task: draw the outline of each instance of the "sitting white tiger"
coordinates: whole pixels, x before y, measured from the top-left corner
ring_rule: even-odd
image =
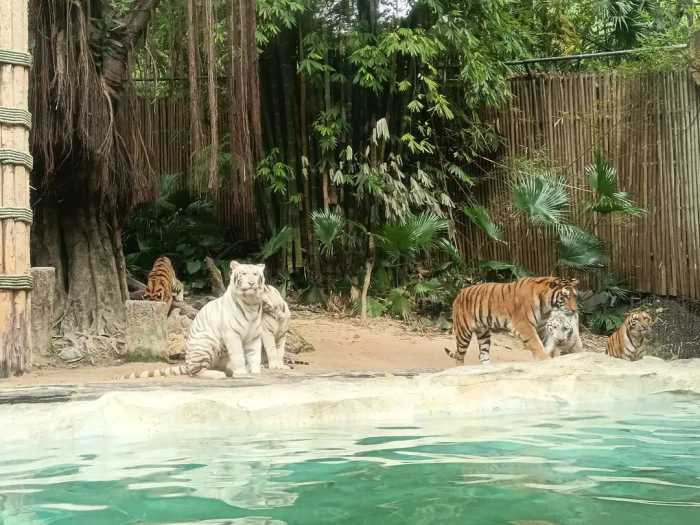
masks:
[[[229,285],[224,295],[206,304],[197,314],[191,326],[185,353],[185,365],[165,368],[123,376],[127,379],[132,378],[183,375],[189,375],[206,378],[220,378],[248,373],[259,374],[261,365],[262,305],[265,292],[264,264],[251,265],[230,261],[231,275]]]
[[[566,354],[572,351],[577,352],[581,351],[583,347],[580,337],[579,330],[579,318],[577,313],[555,309],[551,313],[540,334],[544,347],[545,352],[551,356],[556,357],[560,355],[562,351]]]
[[[262,343],[267,359],[269,369],[289,369],[290,367],[285,364],[285,356],[286,336],[288,331],[291,314],[289,307],[277,289],[270,285],[266,285],[263,297],[262,336]]]

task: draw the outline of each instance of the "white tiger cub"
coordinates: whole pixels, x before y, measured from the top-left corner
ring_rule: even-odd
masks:
[[[583,348],[579,332],[579,318],[577,313],[555,309],[551,313],[540,334],[544,347],[546,353],[554,357],[558,357],[561,353],[580,352]]]
[[[276,288],[266,284],[263,297],[262,334],[262,344],[267,357],[268,367],[271,369],[287,369],[291,368],[285,362],[285,356],[286,338],[289,327],[291,312],[286,302]]]
[[[165,368],[124,376],[123,379],[150,377],[182,375],[186,374],[204,378],[221,378],[249,373],[256,374],[260,373],[261,365],[262,305],[265,292],[264,264],[241,264],[235,261],[230,261],[231,276],[229,285],[224,295],[207,303],[197,314],[191,326],[185,352],[185,365]]]

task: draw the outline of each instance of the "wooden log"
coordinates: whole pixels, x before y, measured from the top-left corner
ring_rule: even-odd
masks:
[[[29,153],[28,84],[29,67],[28,52],[28,0],[3,0],[0,4],[0,108],[5,108],[0,117],[0,148],[2,155],[0,162],[0,255],[0,378],[20,374],[28,370],[31,362],[30,275],[29,242],[30,225],[27,219],[27,211],[29,207],[29,176],[31,165]]]

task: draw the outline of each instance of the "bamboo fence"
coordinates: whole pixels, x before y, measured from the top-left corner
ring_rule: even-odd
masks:
[[[496,126],[504,138],[505,151],[501,161],[504,166],[477,187],[478,197],[497,217],[504,230],[505,245],[488,241],[481,232],[466,224],[460,228],[458,239],[461,251],[467,258],[513,261],[537,274],[549,274],[556,268],[556,241],[532,229],[510,212],[511,190],[507,173],[516,159],[542,155],[563,174],[571,190],[574,212],[571,222],[589,227],[608,244],[612,271],[629,282],[635,290],[660,295],[700,299],[700,90],[687,70],[664,73],[626,75],[615,72],[596,74],[589,73],[513,79],[511,83],[513,96],[508,105],[496,114]],[[592,223],[582,211],[590,194],[584,176],[584,168],[592,162],[596,148],[600,148],[607,159],[618,171],[620,190],[629,192],[637,203],[649,212],[645,217],[620,220],[597,219]]]
[[[542,155],[565,176],[570,187],[575,211],[572,222],[583,225],[585,218],[581,211],[589,195],[583,172],[598,147],[619,173],[620,190],[630,192],[637,203],[648,211],[647,217],[614,221],[601,220],[587,226],[609,243],[612,270],[641,292],[700,299],[700,101],[700,90],[694,83],[689,70],[651,74],[579,73],[518,78],[510,80],[513,95],[508,104],[493,116],[497,128],[504,139],[504,150],[492,175],[479,183],[475,190],[479,201],[490,209],[504,228],[505,245],[488,241],[481,232],[467,224],[458,227],[458,245],[465,258],[513,261],[538,274],[550,274],[556,267],[556,242],[530,229],[510,213],[511,196],[506,169],[499,169],[499,165],[511,166],[517,158]],[[206,190],[206,170],[190,170],[189,118],[187,97],[137,102],[140,127],[152,155],[151,166],[159,174],[182,173],[186,187],[198,194]],[[235,216],[232,200],[236,188],[230,187],[219,196],[218,211],[221,222],[229,226],[241,225],[243,218]],[[220,110],[222,127],[228,124],[227,109]],[[222,129],[220,135],[225,136],[229,130]]]
[[[28,110],[28,77],[31,58],[28,52],[28,10],[27,0],[3,0],[0,4],[0,250],[0,351],[0,377],[21,373],[29,367],[31,347],[30,326],[30,291],[32,283],[30,274],[29,237],[32,213],[29,204],[29,175],[33,161],[29,153],[29,128],[32,120]]]

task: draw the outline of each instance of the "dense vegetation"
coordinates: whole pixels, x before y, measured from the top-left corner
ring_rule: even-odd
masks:
[[[445,316],[454,291],[475,279],[511,279],[527,272],[510,261],[475,261],[468,267],[452,242],[456,221],[473,223],[495,242],[501,242],[499,226],[471,193],[500,140],[484,117],[486,109],[500,106],[508,97],[509,59],[686,43],[700,16],[697,5],[687,0],[557,0],[522,2],[510,0],[392,0],[174,0],[170,2],[122,0],[75,0],[47,13],[38,0],[35,9],[50,23],[70,31],[84,22],[89,30],[75,33],[70,42],[89,74],[61,96],[68,115],[78,111],[80,87],[109,86],[108,97],[90,93],[97,114],[105,116],[102,128],[93,130],[95,123],[71,120],[74,132],[49,137],[43,148],[53,147],[52,171],[85,172],[98,158],[105,166],[92,194],[105,205],[99,221],[108,221],[110,233],[124,228],[126,263],[134,273],[143,275],[157,254],[170,254],[187,283],[196,290],[206,285],[205,254],[220,260],[234,256],[266,260],[282,283],[295,285],[304,300],[316,302],[340,293],[362,314],[376,315],[385,312],[404,317],[419,312]],[[624,287],[605,271],[608,263],[603,244],[587,230],[569,225],[571,202],[560,173],[529,159],[512,172],[512,207],[535,226],[559,238],[559,272],[597,271],[599,288],[585,306],[603,329],[614,326],[615,308],[626,298]],[[125,218],[134,203],[151,201],[147,178],[124,153],[138,147],[114,135],[111,117],[124,86],[114,80],[114,56],[130,67],[139,96],[180,98],[190,110],[191,173],[171,175],[160,184],[160,197]],[[618,187],[614,168],[599,154],[586,175],[594,198],[583,211],[591,217],[642,213]],[[228,232],[217,225],[214,203],[229,198],[238,221]],[[681,53],[641,55],[645,67],[672,67]],[[113,279],[122,282],[121,245],[111,239]],[[303,257],[304,275],[287,275],[285,261]],[[59,36],[43,53],[58,56]],[[57,187],[38,182],[52,199]],[[81,178],[61,190],[67,195]],[[44,90],[46,100],[59,95]],[[604,67],[591,61],[582,67]],[[143,8],[152,15],[143,21]]]

